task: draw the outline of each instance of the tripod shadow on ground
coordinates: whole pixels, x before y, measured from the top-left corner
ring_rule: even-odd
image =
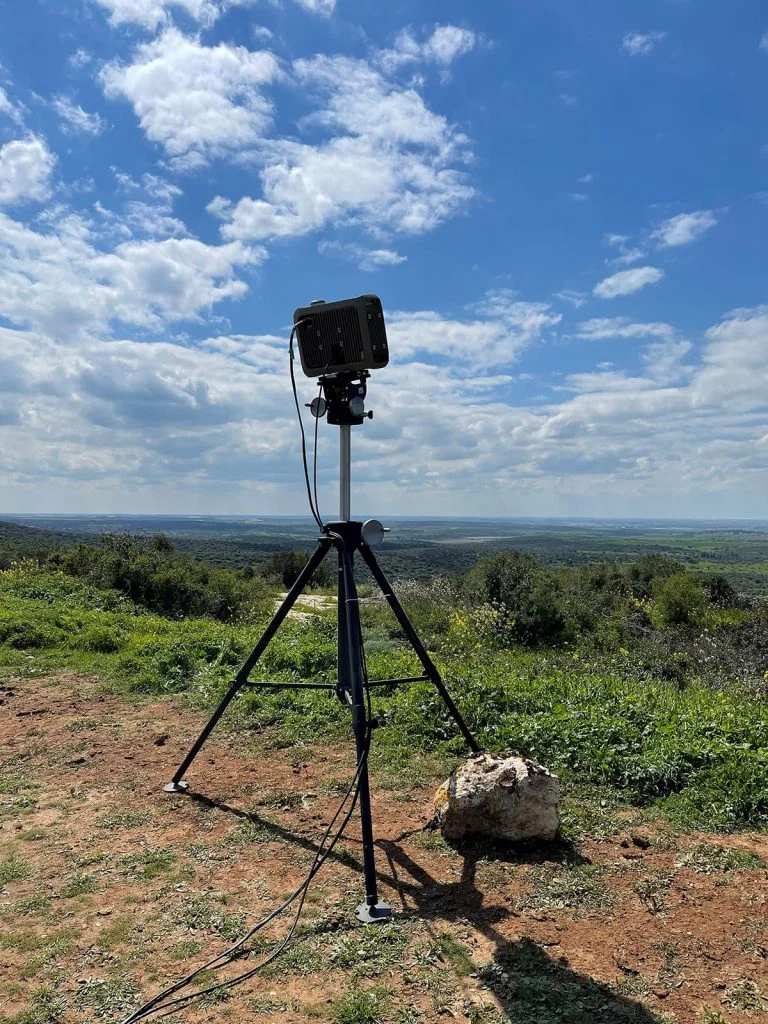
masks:
[[[527,936],[510,942],[499,927],[516,913],[505,903],[486,903],[486,895],[478,883],[478,866],[493,861],[520,864],[560,863],[573,865],[590,862],[568,841],[522,845],[495,844],[464,841],[453,844],[453,849],[463,859],[459,879],[441,882],[403,849],[403,841],[424,833],[424,829],[415,829],[392,840],[377,840],[378,855],[385,854],[387,869],[377,868],[378,879],[399,894],[403,917],[416,917],[425,921],[437,940],[441,921],[468,923],[494,945],[491,963],[477,966],[478,979],[503,1009],[503,1014],[518,1024],[659,1024],[659,1018],[643,1004],[625,997],[609,987],[573,970],[564,956],[552,954]],[[317,841],[252,812],[191,791],[185,795],[199,806],[215,809],[264,828],[278,840],[285,841],[313,854],[318,851]],[[333,850],[330,860],[362,873],[362,860],[346,850]],[[346,843],[360,841],[346,836]]]
[[[551,953],[527,936],[511,942],[498,928],[515,913],[506,904],[486,904],[486,897],[477,882],[477,866],[491,859],[521,864],[536,864],[554,861],[571,864],[590,863],[571,843],[564,841],[526,846],[462,843],[453,847],[463,859],[460,879],[442,883],[408,855],[401,846],[402,837],[394,841],[380,840],[376,845],[386,853],[391,875],[387,880],[399,893],[405,913],[429,922],[460,921],[471,925],[494,945],[493,959],[486,966],[478,965],[478,978],[515,1024],[659,1024],[659,1018],[643,1005],[572,969],[564,955]]]
[[[528,937],[506,943],[496,950],[493,961],[479,972],[479,978],[496,998],[510,1021],[516,1024],[660,1024],[660,1018],[643,1004],[622,995],[609,987],[573,970],[564,956],[556,958]]]

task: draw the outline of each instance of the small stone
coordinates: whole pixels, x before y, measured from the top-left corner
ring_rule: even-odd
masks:
[[[622,853],[622,857],[629,860],[636,860],[642,858],[642,852],[638,850],[634,849],[627,849]]]
[[[153,744],[157,746],[161,746],[165,745],[167,741],[170,737],[170,733],[162,733],[153,738]]]
[[[434,798],[435,821],[446,838],[456,839],[471,835],[479,835],[511,841],[535,839],[553,840],[559,829],[560,780],[543,766],[531,760],[517,756],[505,757],[482,752],[461,764],[438,790]]]
[[[107,916],[112,915],[113,911],[111,907],[104,907],[96,911],[97,916]]]
[[[663,1000],[667,998],[670,994],[668,988],[661,986],[654,986],[652,989],[652,993],[658,998]]]
[[[614,960],[618,968],[626,974],[635,975],[639,975],[639,970],[632,964],[626,951],[618,948],[614,954]]]
[[[651,839],[645,832],[631,832],[631,839],[633,844],[641,849],[648,849],[651,845]]]

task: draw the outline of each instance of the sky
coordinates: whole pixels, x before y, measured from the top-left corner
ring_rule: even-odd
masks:
[[[762,0],[480,0],[5,0],[0,21],[0,513],[300,514],[307,510],[286,342],[295,306],[374,292],[383,298],[391,364],[370,377],[368,403],[376,418],[353,430],[353,511],[361,514],[765,518],[768,495],[768,14]],[[319,431],[320,507],[326,519],[337,511],[338,430],[322,422]],[[317,385],[299,374],[301,401],[311,401]]]

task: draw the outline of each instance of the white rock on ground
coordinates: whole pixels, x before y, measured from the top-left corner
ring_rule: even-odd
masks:
[[[440,787],[434,797],[435,821],[446,838],[456,839],[472,835],[477,835],[513,841],[536,839],[553,840],[560,825],[559,807],[560,795],[559,779],[543,766],[518,756],[505,757],[481,752],[460,765]]]

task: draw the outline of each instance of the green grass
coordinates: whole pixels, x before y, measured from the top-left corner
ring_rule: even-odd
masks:
[[[387,1012],[389,1000],[386,994],[379,991],[355,990],[343,995],[333,1003],[331,1010],[332,1014],[331,1019],[334,1024],[384,1024],[387,1018]]]
[[[188,894],[174,916],[176,922],[191,930],[217,934],[226,940],[233,941],[240,937],[245,931],[245,916],[240,913],[230,913],[225,910],[226,899],[223,897]]]
[[[146,881],[151,880],[170,870],[175,864],[176,856],[172,851],[165,849],[148,849],[137,853],[128,855],[120,859],[120,866],[132,877]]]
[[[756,870],[764,866],[764,861],[759,855],[751,851],[724,847],[718,844],[706,843],[699,843],[694,845],[677,859],[678,867],[689,867],[698,872],[707,873],[722,872],[738,870]]]
[[[134,828],[148,823],[151,819],[148,813],[116,809],[104,815],[98,820],[98,824],[103,828],[112,830]]]
[[[23,861],[14,856],[6,860],[0,862],[0,885],[6,885],[13,882],[26,879],[30,873],[29,866]]]
[[[29,1008],[12,1017],[0,1016],[0,1024],[58,1024],[63,1021],[66,1008],[66,1000],[49,987],[41,987],[32,993]]]
[[[373,924],[341,937],[331,951],[330,963],[352,973],[353,977],[368,977],[379,974],[400,961],[407,942],[403,928],[396,924]]]
[[[93,874],[81,873],[76,875],[61,889],[61,896],[65,898],[72,898],[94,893],[98,891],[98,882]]]
[[[615,903],[615,895],[603,880],[603,869],[599,866],[587,864],[555,866],[544,865],[533,869],[530,878],[530,892],[519,900],[519,908],[528,910],[565,909],[581,912],[597,910],[610,907]]]
[[[768,828],[768,705],[738,683],[716,686],[695,677],[671,681],[627,677],[607,659],[555,650],[466,651],[448,629],[441,666],[455,698],[484,749],[521,750],[557,771],[572,792],[596,791],[616,794],[625,805],[656,808],[681,827],[723,831]],[[97,674],[118,692],[156,694],[183,692],[202,709],[215,703],[258,632],[258,625],[229,625],[209,619],[172,620],[137,610],[58,574],[0,571],[0,664],[25,673],[69,669]],[[430,754],[431,772],[444,769],[464,751],[454,725],[434,689],[425,683],[374,696],[374,710],[388,725],[376,735],[375,763],[396,778],[416,750]],[[303,742],[307,736],[332,739],[347,731],[348,711],[322,693],[245,693],[229,719],[257,729],[270,725],[279,745]],[[335,627],[332,619],[286,623],[268,649],[263,668],[266,677],[301,680],[333,681],[336,672]],[[394,640],[369,651],[370,675],[382,677],[412,674],[416,667],[414,657]],[[608,835],[615,825],[611,810],[594,805],[566,816],[566,831],[575,838],[591,832]],[[85,630],[105,631],[115,638],[115,651],[85,649],[77,639]],[[27,790],[17,790],[0,799],[0,814],[19,813],[34,804]],[[103,828],[128,828],[144,824],[146,819],[118,810],[101,818]],[[413,775],[413,786],[423,781],[423,765]]]
[[[88,978],[80,984],[76,997],[76,1003],[79,1007],[92,1009],[97,1019],[114,1020],[134,1007],[139,993],[138,986],[132,980],[124,979],[110,979]]]
[[[667,908],[667,899],[673,876],[665,871],[657,870],[634,884],[634,890],[648,910],[653,914],[662,914]]]
[[[448,933],[444,933],[437,936],[433,944],[433,949],[438,958],[450,964],[456,974],[460,977],[467,977],[475,972],[476,967],[469,951],[465,945]]]

